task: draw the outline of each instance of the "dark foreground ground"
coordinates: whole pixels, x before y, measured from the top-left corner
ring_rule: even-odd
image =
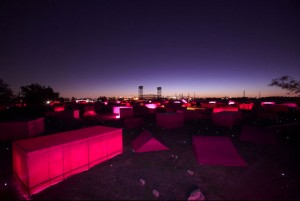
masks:
[[[123,153],[86,171],[71,177],[28,198],[34,200],[186,200],[193,189],[199,188],[205,196],[206,200],[300,200],[299,184],[300,180],[299,146],[299,126],[278,133],[278,145],[265,145],[239,141],[239,136],[241,132],[241,126],[226,128],[213,125],[209,119],[186,122],[184,128],[168,129],[163,129],[156,126],[153,116],[145,119],[146,124],[144,128],[130,129],[123,129]],[[199,165],[192,149],[191,139],[193,135],[229,136],[240,154],[249,165],[245,167],[238,167]],[[25,200],[12,173],[11,142],[2,142],[0,149],[0,200]],[[170,148],[170,150],[144,153],[134,153],[131,146],[132,140],[140,134],[143,129],[147,129],[160,141]],[[122,120],[114,121],[99,121],[91,118],[73,122],[46,122],[47,134],[99,124],[107,126],[122,127]],[[286,124],[299,122],[298,117],[292,117],[289,121],[259,122],[263,124]],[[152,192],[155,188],[159,193],[159,197],[155,197]],[[141,185],[140,179],[145,179],[145,185]],[[188,174],[188,169],[194,174]],[[253,119],[247,119],[253,123]]]

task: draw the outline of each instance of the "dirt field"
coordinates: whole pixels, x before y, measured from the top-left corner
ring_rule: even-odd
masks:
[[[192,191],[199,188],[207,200],[300,200],[298,189],[300,179],[299,146],[299,125],[291,129],[281,131],[278,135],[278,145],[265,145],[239,141],[239,136],[241,132],[241,125],[228,128],[213,125],[210,119],[198,120],[186,122],[183,128],[164,129],[155,125],[154,116],[145,118],[146,125],[142,128],[130,129],[123,128],[123,153],[88,170],[79,174],[75,175],[28,198],[34,200],[186,200]],[[199,165],[192,148],[192,135],[226,136],[230,137],[239,154],[244,158],[249,166],[241,167]],[[1,200],[25,200],[19,189],[18,182],[13,178],[11,163],[11,142],[1,142],[1,149],[0,196]],[[108,121],[101,121],[91,118],[73,122],[46,122],[47,134],[94,125],[101,125],[117,127],[122,127],[122,120]],[[157,139],[170,148],[170,150],[141,153],[133,152],[131,143],[144,129],[150,131]],[[283,119],[273,122],[262,122],[245,115],[243,124],[268,124],[273,125],[295,123],[299,122],[298,117],[288,118],[285,123]],[[154,188],[160,193],[156,198],[153,193]],[[140,184],[140,179],[145,180],[145,185]]]

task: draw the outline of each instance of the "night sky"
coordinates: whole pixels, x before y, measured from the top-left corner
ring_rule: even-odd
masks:
[[[300,7],[298,1],[257,0],[219,1],[210,0],[202,1],[140,0],[134,1],[124,0],[116,1],[112,0],[78,1],[73,0],[37,1],[26,0],[22,1],[0,1],[0,76],[17,95],[21,86],[36,83],[51,87],[63,97],[87,97],[96,98],[100,96],[138,96],[138,86],[144,86],[144,94],[156,94],[156,87],[162,87],[162,96],[172,96],[181,94],[199,97],[242,97],[244,89],[247,97],[258,97],[260,91],[262,97],[287,95],[286,91],[276,87],[268,86],[272,79],[284,75],[289,75],[300,81]]]

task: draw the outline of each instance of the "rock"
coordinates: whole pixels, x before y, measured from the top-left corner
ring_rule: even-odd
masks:
[[[194,172],[190,170],[187,170],[187,173],[192,176],[193,174],[194,176]]]
[[[141,179],[139,180],[141,185],[144,186],[145,184],[145,180],[143,179]]]
[[[192,192],[187,200],[189,201],[190,200],[195,200],[200,201],[205,200],[205,197],[200,190],[201,189],[197,189]]]
[[[152,192],[155,197],[159,197],[159,192],[155,189],[154,188]]]

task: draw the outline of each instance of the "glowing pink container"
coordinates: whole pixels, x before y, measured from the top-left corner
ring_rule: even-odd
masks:
[[[8,122],[4,122],[0,123],[0,141],[10,141],[24,139],[28,138],[35,137],[45,132],[45,121],[43,117],[41,118],[35,119],[27,121]]]
[[[215,125],[227,127],[231,127],[239,124],[242,120],[242,113],[240,112],[222,111],[224,112],[212,113],[212,121]]]
[[[208,119],[211,117],[207,114],[204,114],[199,112],[196,110],[185,110],[184,112],[183,110],[184,121],[190,121],[200,119]]]
[[[83,116],[85,117],[90,116],[97,116],[97,113],[95,112],[95,108],[96,107],[92,106],[88,105],[90,106],[84,106],[84,112]]]
[[[288,107],[287,105],[279,104],[272,104],[268,105],[263,105],[264,111],[271,112],[279,113],[278,112],[284,113],[288,112]]]
[[[63,106],[55,106],[54,109],[55,112],[60,112],[65,110],[65,107]]]
[[[239,109],[242,110],[252,110],[253,109],[253,105],[255,104],[251,103],[241,103],[243,104],[239,104]]]
[[[123,152],[122,135],[122,129],[102,126],[92,126],[94,127],[85,128],[44,136],[23,140],[13,142],[12,158],[13,160],[13,172],[20,181],[26,192],[30,195],[34,194],[71,176],[86,170]]]
[[[79,117],[80,119],[79,110],[63,110],[65,111],[57,112],[48,112],[44,115],[47,117],[55,117],[59,119],[64,121],[65,120],[79,119]]]
[[[224,112],[224,111],[237,112],[239,111],[239,108],[237,107],[216,107],[214,108],[213,109],[213,113]]]
[[[282,103],[282,105],[284,105],[290,108],[296,108],[299,106],[295,103]]]
[[[145,104],[146,107],[150,109],[154,109],[157,108],[157,104],[153,103],[148,103],[150,104]]]
[[[201,103],[201,107],[208,108],[214,108],[218,106],[214,103]]]
[[[130,106],[129,108],[120,108],[120,115],[119,113],[120,118],[128,118],[133,117],[133,110]]]
[[[132,106],[113,106],[113,113],[116,114],[120,114],[120,108],[131,108],[132,110]]]

